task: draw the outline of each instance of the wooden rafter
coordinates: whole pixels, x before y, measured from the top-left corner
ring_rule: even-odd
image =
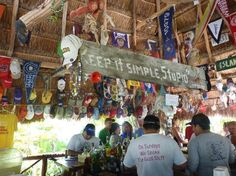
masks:
[[[207,31],[205,28],[203,34],[204,35],[204,39],[208,55],[210,63],[212,63],[212,51],[211,50],[209,41]],[[198,7],[198,14],[200,18],[201,18],[203,14],[202,11],[201,4],[199,4]]]
[[[143,21],[138,23],[137,26],[137,30],[141,28],[142,26],[146,25],[149,20],[152,20],[158,17],[171,7],[174,5],[170,4],[168,5],[157,12],[153,14],[149,17]]]
[[[19,0],[14,0],[13,10],[12,15],[11,28],[10,43],[9,48],[7,54],[8,56],[12,56],[14,48],[15,43],[15,39],[16,33],[15,34],[16,28],[16,19],[18,11],[19,4]]]
[[[133,23],[133,41],[134,51],[136,48],[137,42],[136,38],[137,36],[136,25],[137,27],[136,23],[137,25],[136,12],[136,0],[133,0],[132,3],[132,9]]]
[[[61,38],[63,38],[64,37],[66,33],[66,29],[67,17],[68,6],[68,2],[65,2],[63,9],[62,22],[62,29]]]
[[[163,58],[163,54],[162,39],[162,35],[160,27],[160,21],[158,17],[157,21],[158,29],[158,43],[160,50],[160,57]],[[161,9],[161,4],[160,0],[156,0],[156,10],[158,13]]]

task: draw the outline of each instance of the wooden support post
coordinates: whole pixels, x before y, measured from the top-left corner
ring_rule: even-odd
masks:
[[[136,50],[137,40],[136,41],[137,36],[136,27],[137,25],[136,24],[137,20],[136,15],[136,0],[133,0],[132,6],[132,10],[133,22],[133,44],[134,48],[132,49]]]
[[[18,11],[19,4],[19,0],[14,0],[13,8],[12,17],[11,28],[10,43],[9,48],[7,54],[10,58],[12,56],[14,48],[15,43],[16,29],[16,19]]]
[[[42,169],[41,176],[46,176],[47,170],[47,157],[44,157],[42,160]]]
[[[67,20],[66,22],[67,18],[68,4],[68,2],[65,2],[63,9],[62,24],[62,29],[61,38],[63,38],[65,36],[66,32],[66,24]]]
[[[186,56],[185,55],[184,40],[183,34],[182,33],[178,35],[179,34],[177,34],[179,37],[179,39],[181,43],[180,49],[180,53],[182,61],[183,64],[187,64]]]
[[[160,50],[160,56],[163,60],[163,52],[162,39],[162,35],[160,25],[160,21],[158,17],[157,19],[158,33],[158,43]],[[160,0],[156,0],[156,10],[158,13],[161,9],[161,5]]]
[[[214,62],[212,60],[212,52],[210,48],[210,43],[209,42],[207,30],[205,29],[203,33],[205,42],[208,55],[210,63]],[[202,13],[201,3],[200,5],[199,3],[198,8],[198,14],[200,18],[201,18],[203,14]]]
[[[104,15],[104,22],[103,20],[104,30],[107,30],[107,19]],[[107,0],[104,0],[104,13],[107,13]]]

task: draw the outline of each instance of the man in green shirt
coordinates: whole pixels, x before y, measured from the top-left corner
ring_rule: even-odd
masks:
[[[107,140],[106,142],[107,136],[110,138],[110,128],[111,130],[112,119],[110,118],[106,118],[105,123],[105,128],[100,131],[99,134],[99,139],[103,142],[101,143],[106,144]]]

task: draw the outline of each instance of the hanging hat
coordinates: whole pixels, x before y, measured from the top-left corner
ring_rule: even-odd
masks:
[[[22,98],[22,92],[21,88],[15,88],[14,97],[14,104],[21,104]]]
[[[87,117],[90,118],[93,116],[94,112],[94,108],[90,106],[88,106],[87,109]]]
[[[34,115],[34,109],[32,104],[28,105],[27,106],[27,116],[26,114],[25,119],[29,120],[33,119]]]
[[[65,78],[61,77],[58,79],[57,86],[58,90],[62,91],[61,92],[65,89],[66,83]]]
[[[110,110],[109,118],[110,117],[111,118],[115,118],[117,113],[117,109],[113,108]]]
[[[45,119],[50,118],[50,115],[51,105],[45,105],[44,109],[43,116]]]
[[[17,20],[16,23],[16,35],[21,45],[27,44],[28,45],[30,41],[31,35],[31,31],[28,31],[26,26],[21,20]]]
[[[6,96],[2,96],[2,106],[5,107],[9,104],[8,99],[8,97]]]
[[[80,115],[80,110],[78,106],[74,106],[72,110],[73,110],[72,113],[72,119],[76,119],[75,120],[79,119]]]
[[[119,117],[123,116],[124,113],[123,109],[119,107],[118,109],[117,107],[117,118],[121,118]]]
[[[73,107],[68,105],[65,110],[65,118],[69,118],[67,119],[72,118],[73,114]]]
[[[56,105],[52,105],[50,109],[50,116],[51,118],[55,118],[56,113],[57,109],[57,106]]]
[[[34,108],[35,115],[37,116],[41,116],[43,114],[44,108],[44,107],[40,105],[36,105]]]
[[[25,106],[21,106],[19,113],[18,118],[19,121],[23,121],[25,118],[27,114],[27,107]]]
[[[19,79],[21,76],[21,70],[20,61],[19,63],[18,59],[12,59],[11,62],[10,67],[11,75],[13,79]]]
[[[56,113],[55,118],[59,119],[63,119],[64,117],[64,107],[62,107],[58,106],[57,109]]]
[[[63,55],[64,58],[63,65],[70,65],[76,60],[78,55],[78,51],[82,45],[82,42],[79,37],[78,37],[75,35],[71,34],[66,36],[62,39],[61,44],[61,48]]]
[[[87,113],[87,107],[83,106],[81,108],[79,117],[82,118],[86,117]]]
[[[31,92],[29,99],[31,102],[35,102],[37,97],[37,94],[35,89],[34,88]]]

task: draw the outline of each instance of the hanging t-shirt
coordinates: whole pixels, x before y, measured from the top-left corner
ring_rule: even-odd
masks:
[[[131,167],[136,166],[138,175],[141,176],[173,176],[173,165],[180,165],[185,163],[186,159],[180,149],[176,142],[172,139],[163,135],[157,134],[146,134],[136,139],[131,141],[124,159],[124,165],[127,167]]]
[[[13,114],[0,114],[0,148],[12,148],[13,146],[14,132],[17,128],[17,117]]]
[[[69,142],[67,148],[68,150],[72,150],[78,152],[83,152],[85,150],[90,150],[92,147],[92,142],[94,145],[94,147],[98,147],[99,146],[99,142],[100,142],[99,138],[95,137],[93,137],[89,140],[86,140],[83,136],[82,134],[77,134],[73,136],[72,137]]]

